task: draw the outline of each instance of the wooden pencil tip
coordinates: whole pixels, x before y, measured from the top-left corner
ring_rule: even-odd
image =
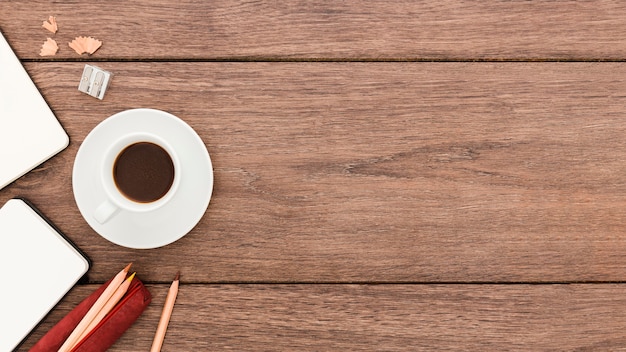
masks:
[[[123,270],[124,272],[128,272],[133,263],[132,262],[128,264]]]
[[[129,276],[126,280],[128,281],[132,281],[136,274],[136,272],[133,272],[133,274]]]
[[[175,281],[179,281],[180,273],[180,271],[178,271],[174,280]]]

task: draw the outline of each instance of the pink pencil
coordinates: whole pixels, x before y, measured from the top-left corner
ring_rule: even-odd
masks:
[[[107,287],[83,318],[76,327],[59,350],[59,352],[69,352],[74,345],[79,341],[79,338],[85,330],[115,292],[125,278],[132,264],[131,262],[121,271],[115,276]]]
[[[121,299],[127,291],[136,273],[134,273],[126,279],[118,288],[104,306],[77,340],[70,350],[72,350],[99,324],[106,315],[110,312]]]
[[[179,279],[180,273],[177,274],[168,292],[159,323],[157,329],[150,352],[156,352],[160,351],[162,346],[165,335],[173,309],[176,298],[178,291],[179,283]]]

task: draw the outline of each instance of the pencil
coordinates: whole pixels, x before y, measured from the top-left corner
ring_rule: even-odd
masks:
[[[103,307],[94,318],[89,325],[79,337],[74,345],[70,348],[70,352],[89,334],[116,305],[124,295],[127,291],[136,273],[133,273],[122,283]]]
[[[76,343],[83,332],[117,289],[125,278],[132,264],[130,263],[112,279],[110,283],[104,291],[92,306],[70,335],[66,340],[59,350],[59,352],[68,352]]]
[[[180,273],[177,274],[168,292],[161,316],[153,342],[150,352],[159,352],[161,349],[167,328],[172,312],[178,291]]]

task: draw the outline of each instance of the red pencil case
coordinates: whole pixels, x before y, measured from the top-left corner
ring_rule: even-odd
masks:
[[[152,298],[150,293],[140,280],[136,276],[131,282],[127,292],[109,314],[74,348],[71,352],[90,352],[105,351],[119,339],[122,335],[136,320],[150,303]],[[110,281],[100,287],[78,305],[41,338],[30,350],[31,352],[58,351],[68,337],[108,285]]]

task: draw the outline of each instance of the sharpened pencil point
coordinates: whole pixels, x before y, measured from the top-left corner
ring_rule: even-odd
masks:
[[[128,264],[123,270],[123,271],[128,272],[133,263],[132,262]]]
[[[180,271],[178,271],[174,280],[175,281],[179,281],[180,273]]]
[[[133,272],[133,274],[129,276],[126,280],[128,281],[132,281],[136,274],[136,272]]]

